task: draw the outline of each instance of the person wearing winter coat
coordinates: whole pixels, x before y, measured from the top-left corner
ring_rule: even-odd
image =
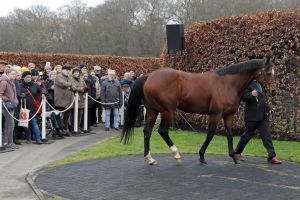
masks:
[[[55,107],[54,102],[54,80],[56,76],[56,71],[52,70],[54,71],[49,72],[48,77],[45,81],[45,85],[47,90],[47,94],[46,96],[47,102],[51,105],[47,105],[46,110],[49,111],[53,111],[53,108],[51,107]],[[67,132],[64,127],[63,122],[62,120],[59,112],[51,112],[50,114],[50,118],[53,128],[55,128],[55,134],[62,138],[63,138],[64,134],[67,134]]]
[[[33,118],[29,121],[30,125],[29,128],[24,128],[25,136],[27,143],[31,143],[31,134],[32,132],[35,137],[36,144],[42,144],[41,137],[41,132],[38,125],[38,114],[36,114],[38,110],[37,105],[40,105],[42,94],[47,92],[43,89],[37,84],[31,80],[31,73],[29,72],[24,72],[22,75],[22,83],[20,91],[22,93],[26,95],[23,99],[23,101],[24,105],[26,101],[26,103],[26,108],[30,110],[29,114],[29,118]]]
[[[94,102],[90,97],[88,100],[88,131],[92,130],[91,129],[91,126],[95,123],[96,113],[92,111],[95,110],[94,103]],[[82,79],[84,80],[86,85],[88,89],[88,95],[95,99],[96,99],[96,89],[90,79],[88,79],[88,73],[83,73],[82,75]],[[93,114],[95,115],[92,115]]]
[[[15,105],[15,108],[11,107],[6,109],[3,105],[2,113],[5,119],[4,130],[4,147],[14,149],[18,148],[13,142],[13,132],[15,124],[14,123],[13,115],[18,103],[18,101],[16,93],[16,89],[14,83],[14,81],[16,77],[16,70],[12,69],[6,69],[3,74],[0,78],[0,96],[5,104],[10,102]]]
[[[110,121],[111,109],[113,109],[114,123],[114,129],[118,131],[119,125],[119,109],[122,105],[123,104],[122,91],[120,82],[116,79],[116,72],[113,70],[108,70],[108,79],[104,80],[102,84],[100,97],[101,101],[109,104],[104,104],[105,112],[105,130],[108,131],[110,130]]]
[[[80,72],[81,72],[79,68],[73,68],[72,71],[71,81],[72,85],[71,87],[73,92],[76,93],[78,93],[79,98],[78,105],[78,122],[77,126],[78,133],[84,133],[81,131],[79,131],[79,126],[81,123],[82,118],[83,114],[84,104],[84,93],[86,93],[88,89],[84,81],[80,76]],[[71,126],[73,129],[74,131],[74,107],[71,112]],[[73,131],[72,134],[77,134],[77,133]]]
[[[71,78],[69,77],[70,67],[66,66],[63,66],[62,69],[61,73],[57,74],[54,80],[54,104],[56,108],[60,110],[64,110],[69,107],[72,103],[74,98],[74,94],[72,90],[72,87]],[[64,111],[63,114],[63,119],[64,129],[67,130],[69,129],[69,120],[71,113],[71,109]],[[71,132],[67,131],[66,136],[71,136]]]

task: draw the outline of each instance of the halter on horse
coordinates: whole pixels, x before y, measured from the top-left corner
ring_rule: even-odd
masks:
[[[176,160],[181,161],[181,157],[177,148],[169,136],[168,131],[177,108],[189,113],[196,113],[209,115],[209,119],[208,130],[206,139],[199,152],[201,163],[206,163],[204,155],[207,148],[214,135],[218,122],[223,118],[226,130],[228,145],[229,156],[233,158],[234,162],[238,163],[233,148],[232,124],[234,115],[237,111],[239,106],[241,97],[245,89],[258,73],[262,73],[268,83],[272,80],[272,65],[269,59],[255,59],[233,65],[213,71],[202,73],[189,73],[168,68],[162,68],[151,73],[148,77],[144,76],[136,80],[130,95],[127,107],[126,116],[121,138],[127,144],[133,136],[134,126],[138,111],[138,106],[143,98],[147,112],[146,119],[146,123],[144,127],[144,156],[150,165],[157,164],[157,161],[151,157],[150,150],[150,139],[155,122],[159,112],[162,119],[158,131],[161,136],[168,145]]]

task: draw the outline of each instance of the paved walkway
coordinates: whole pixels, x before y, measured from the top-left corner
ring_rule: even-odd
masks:
[[[11,200],[30,200],[37,199],[37,197],[25,180],[26,175],[47,164],[52,161],[63,158],[65,156],[78,151],[99,142],[103,140],[112,137],[118,133],[114,131],[108,132],[103,131],[103,127],[99,128],[94,128],[92,131],[98,133],[85,136],[73,137],[69,137],[61,140],[57,140],[51,144],[35,145],[37,144],[24,144],[19,147],[21,148],[11,152],[4,153],[0,153],[0,199]]]
[[[167,199],[180,200],[197,200],[201,199],[220,200],[265,200],[267,199],[278,200],[286,199],[291,200],[300,200],[300,165],[289,162],[285,162],[281,165],[276,165],[268,164],[265,158],[258,158],[248,157],[247,161],[238,165],[234,165],[231,158],[221,155],[207,155],[208,165],[201,165],[198,161],[198,155],[188,154],[183,154],[183,164],[177,164],[170,155],[153,155],[158,161],[158,166],[148,166],[143,160],[143,155],[138,155],[110,158],[88,161],[66,165],[45,171],[38,175],[35,181],[37,186],[41,189],[50,193],[66,198],[74,200],[140,200],[163,200]]]

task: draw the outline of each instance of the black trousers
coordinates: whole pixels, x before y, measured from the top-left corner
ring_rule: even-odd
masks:
[[[270,132],[269,122],[267,120],[264,120],[260,121],[256,121],[246,122],[246,129],[245,131],[241,136],[240,140],[236,148],[236,151],[234,151],[238,154],[241,154],[243,151],[245,147],[252,137],[254,136],[255,130],[259,130],[263,144],[266,149],[268,153],[268,157],[269,159],[275,157],[276,155],[272,141],[271,135]]]
[[[63,122],[59,114],[57,116],[53,111],[50,116],[50,119],[53,126],[53,128],[58,129],[65,129],[64,126]]]

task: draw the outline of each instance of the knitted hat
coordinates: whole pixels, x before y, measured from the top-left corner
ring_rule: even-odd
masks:
[[[82,63],[82,64],[79,65],[80,70],[81,69],[86,68],[86,65]]]
[[[78,68],[73,68],[72,70],[72,74],[74,74],[77,70],[80,74],[81,70]]]
[[[71,68],[69,66],[65,65],[62,67],[62,70],[71,70]]]
[[[32,74],[28,71],[24,71],[26,72],[23,72],[21,77],[22,79],[29,75],[30,75]]]
[[[39,72],[35,69],[32,69],[31,72],[31,76],[39,76]]]
[[[46,62],[45,66],[45,70],[47,68],[52,68],[51,65],[51,63],[50,62]]]
[[[99,66],[94,66],[94,69],[95,71],[103,69]]]

